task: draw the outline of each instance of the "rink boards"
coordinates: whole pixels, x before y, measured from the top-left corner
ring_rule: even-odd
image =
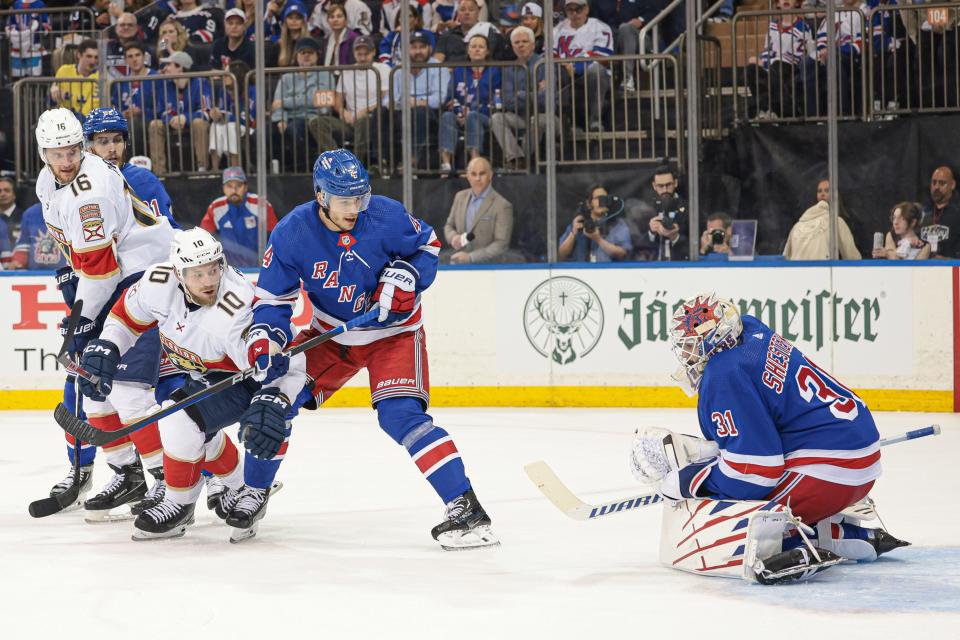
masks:
[[[664,267],[656,265],[545,268],[540,265],[499,268],[443,269],[423,298],[433,404],[445,406],[560,406],[681,407],[694,405],[668,378],[677,365],[669,346],[670,316],[681,300],[699,291],[714,291],[734,300],[743,312],[760,317],[817,362],[857,390],[869,405],[877,410],[954,411],[956,404],[958,349],[958,267],[933,263],[872,266],[816,263],[762,266],[744,265]],[[5,275],[0,280],[0,305],[4,309],[0,343],[7,364],[0,373],[0,409],[51,408],[59,399],[63,375],[53,357],[61,341],[55,327],[66,311],[50,275]],[[366,376],[361,373],[329,402],[336,406],[366,406],[369,402]],[[300,302],[294,319],[304,327],[310,319],[309,303]]]

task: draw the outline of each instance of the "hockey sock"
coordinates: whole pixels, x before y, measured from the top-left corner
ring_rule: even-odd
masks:
[[[163,463],[163,450],[159,433],[158,424],[155,422],[139,430],[129,436],[140,455],[144,468],[149,469],[160,467]]]
[[[382,428],[407,450],[416,465],[444,502],[448,503],[471,488],[461,457],[450,435],[442,428],[434,425],[431,417],[425,413],[419,399],[412,397],[386,398],[377,404],[378,417]]]
[[[89,443],[82,443],[80,451],[80,466],[86,466],[94,463],[97,448]],[[68,462],[72,465],[74,461],[74,443],[75,439],[72,435],[64,433],[67,443]]]
[[[102,446],[108,462],[114,466],[121,467],[135,462],[137,458],[136,452],[128,435]],[[123,424],[116,412],[101,416],[88,416],[88,422],[93,426],[104,431],[115,431],[122,428]]]
[[[244,484],[251,487],[261,489],[265,489],[271,486],[276,475],[287,448],[288,443],[286,440],[281,446],[280,452],[273,459],[267,460],[260,459],[245,451],[243,467]]]
[[[165,453],[164,458],[164,472],[167,489],[166,497],[176,503],[185,505],[195,503],[199,497],[202,487],[200,480],[200,471],[203,464],[202,458],[195,461],[178,460]]]
[[[243,484],[243,476],[237,449],[233,442],[220,431],[209,441],[204,445],[206,459],[203,465],[203,471],[219,476],[226,486],[233,489],[239,489]]]

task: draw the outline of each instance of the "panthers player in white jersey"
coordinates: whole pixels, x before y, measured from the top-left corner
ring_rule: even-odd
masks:
[[[78,354],[90,339],[98,334],[107,311],[127,286],[137,280],[147,266],[164,259],[174,231],[165,217],[158,215],[134,195],[118,169],[96,155],[84,152],[82,125],[68,109],[51,109],[41,114],[36,131],[38,150],[46,165],[38,177],[36,190],[48,229],[59,244],[77,276],[73,300],[83,301],[82,314],[76,332],[68,340],[70,354]],[[109,402],[101,398],[83,406],[90,423],[109,432],[144,416],[155,403],[152,388],[157,382],[160,342],[156,332],[146,336],[128,353]],[[143,470],[131,442],[136,445],[147,469],[159,469],[162,464],[162,446],[155,424],[132,436],[119,439],[105,447],[109,464],[116,474],[101,492],[86,502],[88,520],[110,519],[110,511],[115,507],[142,499],[146,493]],[[89,463],[81,472],[81,496],[87,491],[93,466]],[[51,494],[69,489],[74,481],[70,478],[57,484]]]
[[[150,267],[113,307],[99,339],[91,340],[81,359],[81,366],[101,378],[98,387],[81,381],[81,389],[85,395],[109,394],[121,357],[131,349],[140,336],[157,326],[164,350],[173,364],[191,377],[182,390],[189,395],[247,366],[245,335],[253,319],[254,286],[238,271],[226,266],[221,243],[201,227],[177,233],[170,250],[170,261]],[[136,517],[134,540],[182,536],[194,519],[194,506],[202,489],[201,470],[205,468],[221,477],[227,487],[216,512],[238,530],[231,539],[235,541],[253,535],[263,509],[246,514],[245,494],[257,491],[245,483],[245,471],[236,448],[221,430],[239,421],[243,427],[255,422],[257,429],[271,428],[288,434],[289,408],[304,387],[306,376],[304,356],[274,356],[263,387],[252,378],[159,421],[164,445],[164,467],[167,486],[166,500]],[[279,461],[285,452],[286,445],[272,460]]]

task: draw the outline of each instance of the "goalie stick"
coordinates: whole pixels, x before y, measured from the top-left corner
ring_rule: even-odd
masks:
[[[594,504],[586,503],[574,494],[559,478],[545,461],[535,461],[524,466],[524,470],[530,479],[552,504],[570,518],[577,520],[589,520],[659,503],[665,499],[658,493],[654,492],[629,496],[606,502]],[[936,424],[910,431],[897,436],[880,440],[878,444],[882,447],[918,438],[940,434],[941,430],[939,425]]]
[[[28,507],[29,514],[35,518],[40,518],[55,514],[74,504],[79,499],[80,489],[80,456],[82,445],[79,439],[75,439],[74,446],[73,477],[74,481],[72,486],[59,494],[31,502]],[[82,313],[83,301],[78,299],[71,310],[65,331],[63,343],[56,359],[65,365],[68,371],[73,372],[71,367],[76,365],[70,359],[67,353],[70,340],[76,330]],[[81,394],[74,381],[75,403],[74,412],[77,417],[81,412]]]
[[[74,416],[61,402],[54,411],[55,421],[68,433],[84,441],[100,446],[134,432],[156,421],[203,400],[208,397],[252,377],[256,371],[255,367],[249,367],[165,408],[159,410],[116,431],[103,431]],[[293,356],[323,343],[345,332],[376,319],[380,310],[375,307],[365,313],[320,335],[314,337],[289,349],[285,354],[289,356]]]

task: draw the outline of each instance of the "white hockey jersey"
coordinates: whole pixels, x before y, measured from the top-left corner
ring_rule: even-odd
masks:
[[[118,169],[95,154],[85,153],[76,178],[68,185],[59,185],[49,167],[44,167],[37,180],[36,192],[42,206],[43,217],[52,237],[56,239],[79,279],[76,298],[84,303],[83,316],[95,319],[123,279],[144,271],[150,265],[167,259],[174,231],[165,217],[157,214],[135,195]]]
[[[613,55],[614,43],[612,31],[606,23],[594,18],[589,18],[579,29],[574,29],[568,20],[563,21],[554,28],[554,51],[559,58],[568,58],[589,56],[594,57],[603,57]]]
[[[188,303],[171,263],[162,263],[151,266],[138,282],[131,286],[112,308],[100,337],[117,344],[122,354],[132,347],[142,333],[155,327],[159,328],[161,343],[168,358],[181,371],[197,375],[213,372],[235,372],[249,367],[244,338],[253,320],[252,305],[256,288],[238,271],[229,267],[224,270],[217,301],[213,306],[200,306]],[[291,359],[289,373],[273,382],[292,402],[305,384],[305,355],[299,354]]]

